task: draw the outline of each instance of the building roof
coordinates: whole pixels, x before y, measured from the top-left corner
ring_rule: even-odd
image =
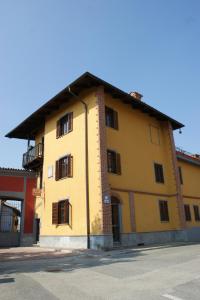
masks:
[[[60,105],[69,101],[72,97],[67,88],[70,87],[74,93],[79,94],[83,90],[91,87],[98,86],[104,86],[105,92],[112,94],[114,98],[119,99],[125,103],[128,103],[134,109],[138,109],[160,120],[166,121],[170,121],[173,129],[178,129],[184,127],[184,125],[159,111],[147,104],[142,101],[138,101],[136,98],[101,79],[88,72],[86,72],[74,81],[55,96],[37,110],[27,118],[20,124],[10,132],[6,134],[6,137],[12,138],[27,139],[34,140],[36,134],[44,125],[46,116],[50,115],[55,110],[59,109]]]
[[[36,177],[36,173],[33,171],[22,169],[8,168],[0,167],[0,176],[18,176],[25,177],[23,176],[28,177],[34,178]]]
[[[197,165],[195,166],[200,166],[200,155],[198,154],[193,154],[178,147],[176,149],[176,154],[178,159],[189,163],[192,164]]]

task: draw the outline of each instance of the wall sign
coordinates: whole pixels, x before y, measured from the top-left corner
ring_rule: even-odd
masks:
[[[111,203],[111,199],[110,195],[105,195],[104,198],[104,203],[106,204],[110,204]]]

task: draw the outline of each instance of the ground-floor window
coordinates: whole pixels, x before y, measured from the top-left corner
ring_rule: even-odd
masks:
[[[194,209],[195,221],[200,221],[200,218],[199,207],[196,205],[193,206]]]
[[[70,222],[70,207],[69,200],[63,200],[52,204],[52,224],[69,224]]]
[[[159,200],[159,206],[160,214],[160,218],[161,222],[168,222],[169,220],[168,204],[168,202],[164,200]]]
[[[187,221],[191,221],[191,217],[190,206],[186,204],[184,205],[185,215],[185,220]]]

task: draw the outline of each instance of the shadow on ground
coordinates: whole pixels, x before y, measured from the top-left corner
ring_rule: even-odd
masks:
[[[144,247],[120,249],[109,251],[92,251],[87,250],[70,253],[58,253],[58,251],[45,252],[38,249],[36,253],[29,253],[18,250],[15,254],[4,251],[4,258],[0,257],[0,274],[4,276],[4,279],[9,276],[16,273],[24,273],[47,272],[51,273],[72,272],[75,270],[89,268],[93,268],[102,266],[106,266],[123,263],[127,263],[135,261],[140,261],[140,257],[145,256],[150,254],[146,252],[149,252],[161,249],[184,246],[185,245],[189,246],[194,244],[186,244],[181,243],[177,244],[173,244],[152,246],[151,248]]]

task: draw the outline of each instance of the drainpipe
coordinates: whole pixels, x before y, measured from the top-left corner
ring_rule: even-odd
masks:
[[[88,108],[86,103],[77,95],[72,92],[69,85],[68,89],[69,93],[80,102],[83,104],[85,113],[85,168],[86,186],[86,210],[87,228],[87,248],[90,249],[90,219],[89,200],[89,169],[88,162],[89,164],[88,155]]]

